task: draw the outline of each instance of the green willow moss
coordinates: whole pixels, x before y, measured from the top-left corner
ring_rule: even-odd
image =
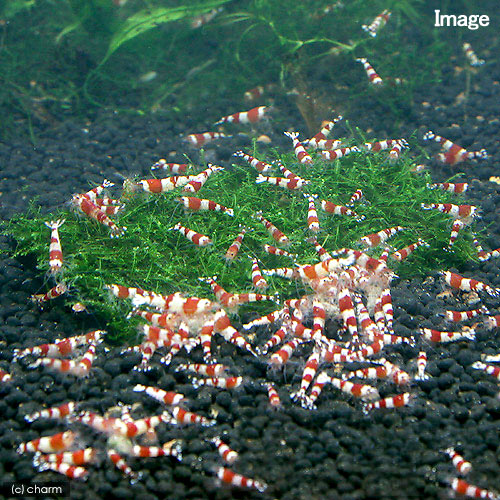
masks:
[[[234,218],[219,212],[188,212],[176,200],[181,189],[163,194],[138,194],[124,200],[126,207],[119,219],[119,224],[128,227],[125,236],[111,240],[108,228],[68,210],[60,210],[47,217],[33,205],[27,214],[19,215],[9,223],[6,231],[17,240],[16,255],[35,255],[39,272],[47,272],[50,232],[43,221],[65,217],[66,222],[60,229],[65,264],[63,278],[72,289],[64,299],[69,305],[79,300],[106,322],[112,338],[127,339],[133,336],[134,321],[124,320],[131,304],[112,299],[103,285],[112,283],[135,286],[165,294],[177,291],[213,299],[210,287],[197,278],[217,275],[222,286],[230,292],[251,291],[251,264],[247,254],[260,258],[262,269],[294,265],[289,258],[269,255],[262,250],[263,243],[275,244],[266,230],[253,216],[259,210],[291,239],[290,251],[299,255],[298,264],[315,263],[318,257],[313,246],[305,240],[310,236],[306,223],[308,203],[300,191],[289,191],[272,185],[255,183],[256,171],[239,159],[223,171],[212,175],[196,197],[211,199],[234,209]],[[275,150],[270,158],[278,158],[291,170],[311,181],[304,191],[318,195],[317,209],[322,230],[317,239],[328,251],[343,247],[356,247],[356,241],[364,235],[397,225],[408,228],[388,241],[397,250],[421,238],[430,243],[430,248],[420,247],[403,263],[390,262],[390,266],[402,277],[421,275],[432,270],[459,265],[474,255],[471,240],[464,229],[450,253],[442,250],[448,243],[451,222],[447,216],[436,211],[423,211],[419,203],[451,202],[460,203],[455,195],[426,188],[430,176],[412,173],[414,163],[405,153],[395,165],[388,162],[388,153],[355,153],[334,162],[326,162],[317,155],[313,166],[300,165],[292,154],[280,154]],[[326,199],[338,204],[345,204],[356,189],[361,189],[367,201],[358,203],[354,208],[367,219],[358,223],[353,217],[328,215],[321,210],[319,200]],[[306,292],[301,284],[276,277],[268,277],[269,293],[278,293],[284,299]],[[208,236],[214,241],[210,247],[200,249],[171,227],[178,222]],[[249,228],[238,256],[229,266],[223,257],[240,230],[240,226]],[[243,305],[239,314],[270,312],[274,306],[270,303]],[[111,196],[119,196],[119,188],[111,189]],[[377,248],[369,252],[376,256],[382,251]],[[47,289],[53,285],[53,279],[47,279]]]

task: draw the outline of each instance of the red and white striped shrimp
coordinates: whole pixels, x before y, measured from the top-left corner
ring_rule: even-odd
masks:
[[[144,392],[151,397],[159,401],[160,402],[170,406],[176,406],[180,404],[185,401],[185,395],[171,391],[166,391],[162,389],[150,386],[145,386],[138,383],[133,389],[134,392]]]
[[[224,167],[219,166],[209,163],[207,168],[198,174],[191,176],[189,182],[183,187],[182,192],[188,192],[192,193],[197,192],[201,189],[211,175],[224,169]]]
[[[231,389],[239,387],[243,381],[243,377],[239,376],[240,377],[214,377],[202,379],[194,378],[192,379],[192,383],[195,388],[205,386],[224,389]]]
[[[301,384],[299,390],[296,392],[291,394],[291,398],[295,401],[301,402],[302,406],[305,404],[306,396],[306,392],[315,376],[319,365],[320,359],[320,354],[319,350],[315,349],[309,357],[306,362],[302,375]]]
[[[95,202],[95,201],[99,195],[100,196],[105,189],[109,188],[114,186],[114,183],[110,182],[106,178],[101,184],[97,186],[83,194],[81,195],[83,196],[91,201]]]
[[[65,452],[58,453],[42,454],[38,452],[33,462],[48,462],[58,464],[64,464],[76,466],[81,466],[95,461],[97,457],[97,448],[88,448]]]
[[[361,63],[363,66],[366,72],[370,82],[370,84],[377,86],[381,85],[383,84],[383,80],[381,78],[376,72],[372,66],[368,62],[366,58],[357,58],[356,61]]]
[[[202,133],[191,134],[185,137],[185,141],[195,147],[201,147],[205,144],[221,138],[228,138],[232,136],[219,132],[204,132]]]
[[[319,221],[315,204],[315,198],[317,198],[317,195],[312,195],[303,193],[304,197],[308,200],[308,205],[307,224],[309,231],[315,233],[320,230]]]
[[[455,492],[466,497],[479,499],[494,500],[498,500],[498,495],[493,492],[473,485],[469,483],[462,479],[456,478],[449,479],[450,488]]]
[[[266,484],[261,482],[236,473],[233,471],[227,468],[219,466],[214,470],[219,480],[224,483],[229,484],[233,486],[245,488],[255,489],[260,492],[264,492],[267,488]]]
[[[353,216],[359,221],[363,220],[365,216],[360,216],[355,212],[345,206],[341,205],[334,204],[333,202],[325,200],[321,200],[321,208],[327,213],[334,215],[340,215]]]
[[[269,360],[270,364],[275,367],[280,367],[287,363],[290,357],[298,346],[306,341],[299,338],[294,338],[283,345],[281,349],[272,354]]]
[[[404,139],[385,139],[387,140],[372,142],[374,143],[365,143],[364,146],[368,151],[377,152],[391,148],[398,144],[402,145],[404,147],[408,147],[408,142]]]
[[[267,383],[266,385],[268,393],[268,398],[270,406],[274,408],[280,408],[281,406],[281,401],[279,395],[274,386],[272,383]]]
[[[237,255],[241,247],[242,242],[247,231],[246,228],[241,228],[240,232],[236,238],[230,246],[226,252],[224,257],[227,263],[233,262]]]
[[[262,216],[262,212],[260,211],[255,214],[255,216],[265,227],[276,242],[286,246],[290,245],[291,243],[287,236],[269,221]]]
[[[65,221],[64,219],[60,219],[56,221],[45,222],[46,226],[51,229],[51,238],[49,250],[49,258],[50,274],[55,275],[61,271],[63,264],[63,257],[59,234],[58,230]]]
[[[228,366],[221,364],[214,363],[210,364],[199,364],[181,364],[176,367],[176,371],[190,371],[195,373],[201,375],[212,377],[217,377],[223,375],[228,368]]]
[[[484,306],[479,307],[481,308],[471,310],[463,311],[455,311],[449,310],[445,311],[445,319],[452,322],[459,322],[468,320],[481,314],[489,314],[489,310]]]
[[[97,347],[92,343],[86,353],[81,357],[74,360],[71,360],[46,357],[38,359],[28,367],[35,368],[39,366],[46,366],[62,373],[68,373],[80,377],[87,376],[95,358],[96,348]]]
[[[450,458],[458,473],[462,475],[468,474],[472,470],[472,466],[470,462],[465,461],[463,457],[455,451],[453,447],[451,447],[444,450],[444,451]]]
[[[350,207],[354,205],[354,204],[362,199],[363,199],[363,193],[361,189],[357,189],[352,195],[346,206]]]
[[[263,119],[265,115],[269,112],[270,108],[266,106],[259,106],[243,112],[239,112],[223,117],[213,124],[216,125],[227,123],[242,124],[255,123]]]
[[[465,183],[450,183],[446,182],[444,183],[436,183],[432,184],[428,183],[427,186],[430,189],[438,189],[457,194],[458,193],[463,193],[467,191],[469,184],[464,182]]]
[[[61,419],[75,414],[76,406],[76,402],[69,402],[64,404],[57,407],[53,407],[46,409],[41,410],[32,414],[27,415],[24,417],[27,422],[32,422],[36,420],[41,418],[54,419]]]
[[[487,159],[488,157],[486,150],[482,149],[476,152],[467,152],[464,148],[441,136],[435,134],[431,131],[428,131],[423,137],[424,140],[433,140],[439,143],[446,152],[438,155],[438,159],[442,162],[448,164],[453,165],[467,159]]]
[[[335,125],[337,123],[343,119],[343,115],[338,115],[334,120],[324,123],[319,133],[318,133],[310,139],[304,142],[305,147],[311,147],[315,149],[332,149],[340,145],[341,141],[333,141],[335,140],[328,141],[327,138],[331,131]],[[339,143],[336,146],[326,147],[326,143],[332,144],[335,142]]]
[[[498,380],[500,380],[500,367],[486,364],[480,361],[477,361],[471,365],[472,368],[481,370],[490,375],[494,377]]]
[[[238,151],[233,154],[235,156],[241,157],[260,173],[265,173],[271,170],[273,166],[269,164],[257,159],[252,156],[247,154],[242,151]]]
[[[183,204],[185,208],[197,211],[200,210],[213,211],[217,211],[225,213],[230,216],[234,216],[234,212],[232,208],[228,208],[218,203],[211,200],[206,199],[202,199],[194,197],[183,196],[175,199],[177,201]]]
[[[186,172],[187,168],[188,168],[188,164],[169,163],[164,159],[160,159],[151,166],[151,170],[155,170],[157,169],[161,170],[166,171],[173,174],[178,174]]]
[[[392,253],[391,256],[394,260],[396,260],[400,262],[404,260],[418,247],[423,246],[429,247],[430,245],[420,238],[417,242],[409,245]]]
[[[332,259],[332,257],[326,250],[317,240],[315,237],[312,237],[307,239],[307,241],[315,246],[315,249],[318,254],[319,257],[322,262],[327,260]]]
[[[352,382],[333,377],[331,377],[329,381],[334,387],[340,390],[345,393],[350,394],[361,399],[371,401],[375,400],[380,397],[378,390],[374,387],[369,385],[352,383]]]
[[[139,473],[134,472],[119,453],[111,448],[107,450],[107,455],[114,465],[119,470],[128,477],[129,477],[132,484],[138,481],[140,477]]]
[[[390,409],[394,408],[398,408],[409,404],[412,398],[412,394],[407,392],[393,396],[381,399],[377,401],[371,402],[364,405],[364,411],[368,411],[373,409],[384,408]]]
[[[287,168],[279,161],[276,161],[272,164],[277,164],[279,169],[282,173],[284,178],[289,179],[302,179],[301,177],[293,172]]]
[[[224,310],[220,310],[215,313],[214,318],[214,331],[218,333],[227,341],[241,348],[246,350],[255,356],[257,356],[252,347],[242,335],[232,326],[228,316]]]
[[[294,148],[295,155],[300,163],[305,164],[312,164],[313,162],[312,158],[306,151],[304,147],[298,139],[298,132],[284,132],[285,135],[292,139]]]
[[[62,474],[71,479],[86,479],[88,472],[84,467],[79,466],[75,466],[64,463],[54,463],[46,461],[42,461],[38,463],[37,469],[41,472],[49,470]]]
[[[325,159],[331,161],[344,157],[351,153],[355,152],[359,152],[359,149],[356,145],[351,147],[345,147],[337,149],[329,150],[325,150],[321,151],[321,156]]]
[[[415,380],[419,380],[419,381],[428,379],[430,377],[425,372],[427,364],[427,355],[425,351],[420,351],[418,355],[417,362],[417,373],[415,376]]]
[[[0,383],[7,383],[11,381],[12,381],[12,376],[7,372],[1,369],[0,370]]]
[[[448,342],[452,342],[460,340],[475,340],[475,333],[474,329],[468,327],[464,327],[462,331],[440,331],[433,329],[425,328],[421,328],[420,331],[423,337],[428,340],[435,343],[440,342],[444,343]]]
[[[182,456],[181,447],[179,442],[175,439],[163,444],[161,447],[157,446],[149,446],[133,445],[130,451],[130,455],[135,457],[146,458],[168,456],[174,457],[180,460]]]
[[[458,205],[447,203],[432,204],[428,204],[422,203],[420,207],[426,210],[435,209],[443,213],[451,215],[453,217],[461,219],[464,221],[468,221],[476,215],[477,215],[478,206],[462,204],[464,205]]]
[[[397,142],[392,148],[389,153],[389,161],[392,162],[396,162],[399,158],[403,147],[401,143]]]
[[[469,292],[470,291],[483,291],[487,293],[492,296],[497,297],[500,293],[500,289],[495,289],[484,283],[477,280],[473,279],[466,278],[458,274],[447,271],[441,271],[440,274],[448,285],[456,289]]]
[[[167,178],[157,179],[145,179],[133,182],[128,179],[124,180],[123,187],[124,192],[132,192],[138,189],[142,189],[144,192],[157,194],[171,191],[178,187],[183,186],[192,180],[195,176],[172,176]]]
[[[464,43],[463,45],[463,49],[466,57],[471,67],[472,66],[480,66],[484,64],[486,62],[483,60],[478,58],[471,46],[470,43]]]
[[[202,416],[185,410],[179,407],[175,407],[172,411],[172,415],[177,423],[182,425],[193,424],[199,424],[203,426],[210,426],[215,425],[216,421],[208,419]]]
[[[73,196],[73,202],[87,217],[91,218],[104,225],[110,228],[111,232],[110,236],[113,238],[122,236],[126,230],[126,227],[120,227],[115,224],[100,208],[91,201],[83,196],[78,194]]]
[[[285,250],[283,250],[268,244],[263,244],[263,250],[267,253],[271,255],[285,256],[290,258],[294,260],[297,258],[297,254],[292,254],[289,252]]]
[[[52,300],[62,295],[68,291],[67,285],[64,283],[59,283],[44,294],[36,294],[31,296],[31,300],[36,303],[40,305],[45,302]]]
[[[384,229],[378,232],[367,235],[361,238],[360,241],[362,244],[368,247],[373,247],[385,242],[396,233],[406,229],[400,226],[395,226],[395,227]]]
[[[249,256],[252,261],[252,267],[251,274],[252,282],[254,287],[260,290],[264,290],[268,288],[268,284],[266,280],[265,280],[259,267],[257,259]]]
[[[500,315],[497,315],[493,316],[488,316],[485,321],[485,326],[487,329],[491,329],[500,327]]]
[[[189,240],[198,246],[203,247],[212,244],[212,240],[209,237],[195,231],[186,227],[179,223],[178,223],[170,229],[178,231],[182,234]]]
[[[378,14],[370,25],[362,25],[362,29],[366,32],[372,37],[376,37],[378,32],[388,21],[391,15],[391,12],[385,8],[379,15]]]
[[[264,176],[259,174],[255,181],[257,184],[267,182],[267,183],[276,185],[276,186],[291,190],[296,190],[300,189],[306,185],[310,183],[310,181],[297,177],[292,178],[276,177]]]
[[[78,435],[72,431],[65,431],[49,436],[39,438],[20,444],[17,449],[17,453],[37,452],[48,453],[66,451],[73,443]]]

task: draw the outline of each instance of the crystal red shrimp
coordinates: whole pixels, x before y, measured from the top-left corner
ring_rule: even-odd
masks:
[[[444,453],[448,455],[452,461],[452,463],[457,470],[458,474],[464,475],[468,474],[472,469],[471,463],[466,461],[462,456],[455,451],[453,447],[451,447],[444,450]]]
[[[125,192],[134,191],[141,188],[144,192],[157,194],[171,191],[178,187],[183,186],[192,180],[195,176],[172,176],[167,178],[157,179],[145,179],[134,182],[126,179],[123,184],[123,188]]]
[[[227,263],[233,262],[237,255],[241,247],[242,242],[247,231],[247,228],[241,228],[240,232],[226,252],[224,257]]]
[[[251,277],[253,285],[256,289],[263,290],[268,289],[268,283],[264,278],[260,269],[257,259],[249,256],[252,262]]]
[[[295,155],[300,163],[305,164],[312,164],[313,162],[312,158],[306,151],[304,147],[298,139],[298,132],[284,132],[285,135],[292,139],[294,148]]]
[[[247,154],[242,151],[238,151],[233,154],[235,156],[241,157],[260,173],[265,173],[271,170],[273,166],[269,164],[257,159],[252,156]]]
[[[118,470],[119,470],[124,474],[129,477],[132,484],[133,484],[139,480],[140,476],[138,473],[134,472],[119,453],[111,448],[107,450],[107,455],[108,457]]]
[[[459,322],[468,320],[481,314],[489,314],[489,310],[484,306],[480,306],[482,307],[476,309],[464,311],[460,311],[446,310],[445,313],[445,319],[452,322]]]
[[[53,357],[64,356],[70,354],[78,347],[86,343],[95,342],[99,341],[106,332],[102,330],[95,330],[86,334],[62,339],[56,339],[54,343],[50,344],[43,344],[24,349],[14,349],[14,356],[15,359],[27,356],[28,355]]]
[[[207,168],[198,174],[191,176],[189,181],[183,186],[182,192],[188,192],[193,193],[199,191],[203,186],[211,175],[224,169],[224,167],[219,166],[209,163]]]
[[[332,259],[332,257],[320,243],[319,245],[319,243],[315,237],[307,238],[307,242],[313,244],[315,247],[316,252],[317,252],[320,259],[320,261],[325,261],[331,259]]]
[[[359,220],[363,220],[365,216],[360,216],[355,212],[345,206],[341,205],[334,204],[333,202],[325,200],[321,200],[321,208],[327,213],[334,215],[341,215],[352,216]]]
[[[487,261],[491,258],[495,258],[500,256],[500,248],[486,252],[481,249],[478,249],[478,259],[483,262]]]
[[[126,230],[126,227],[120,227],[115,224],[100,208],[91,201],[83,196],[78,194],[73,196],[73,201],[76,206],[88,217],[93,219],[102,224],[110,228],[111,232],[110,236],[113,238],[122,236]]]
[[[473,498],[491,500],[498,500],[498,495],[490,491],[473,485],[469,483],[462,479],[456,478],[449,479],[450,487],[454,492],[469,498]]]
[[[417,358],[417,373],[415,376],[415,380],[421,381],[424,380],[428,379],[430,377],[425,372],[427,365],[427,355],[425,351],[420,351]]]
[[[259,106],[243,112],[239,112],[229,115],[223,117],[213,124],[216,125],[227,123],[242,124],[255,123],[263,119],[266,114],[270,108],[266,106]]]
[[[314,350],[307,360],[303,372],[300,387],[296,393],[292,393],[291,397],[293,400],[301,402],[301,404],[305,405],[306,396],[306,392],[315,376],[319,365],[320,358],[320,354],[319,350]]]
[[[438,155],[438,158],[441,162],[452,165],[468,159],[485,159],[489,158],[485,149],[475,152],[469,152],[460,146],[447,139],[435,134],[431,131],[428,131],[423,137],[424,140],[433,140],[439,143],[445,152]]]
[[[97,186],[83,194],[81,195],[92,201],[93,201],[94,203],[98,196],[100,196],[105,189],[109,188],[114,186],[114,183],[110,182],[106,178],[101,184]]]
[[[228,368],[228,366],[221,364],[214,363],[210,364],[200,364],[197,363],[193,364],[181,364],[176,367],[176,371],[190,371],[200,375],[203,375],[211,377],[215,377],[223,375]]]
[[[404,260],[414,251],[421,246],[425,246],[429,247],[429,244],[422,239],[419,239],[418,241],[392,253],[391,256],[394,260],[396,260],[400,262]]]
[[[178,174],[186,172],[189,164],[169,163],[164,159],[160,159],[151,166],[152,171],[156,169],[167,171],[173,174]]]
[[[185,410],[179,407],[175,407],[172,411],[172,415],[177,423],[182,425],[193,424],[199,424],[203,426],[210,426],[215,425],[216,421],[208,419],[202,416]]]
[[[500,380],[500,367],[486,364],[480,361],[477,361],[471,365],[472,368],[481,370],[490,375],[494,377],[498,380]]]
[[[54,275],[60,272],[62,268],[63,264],[63,256],[61,244],[58,230],[65,221],[64,219],[60,219],[56,221],[45,222],[45,224],[51,231],[51,238],[49,250],[49,260],[50,274]]]
[[[379,15],[377,15],[374,19],[370,25],[362,25],[362,29],[370,35],[370,36],[375,37],[377,36],[378,32],[388,21],[391,16],[391,12],[385,8]]]
[[[321,155],[325,160],[331,161],[342,158],[342,157],[346,156],[351,153],[355,152],[359,152],[359,148],[355,146],[347,147],[336,149],[329,150],[325,150],[321,151]]]
[[[297,177],[292,178],[276,177],[264,176],[259,174],[255,181],[257,184],[264,183],[274,184],[274,185],[290,190],[297,190],[302,188],[310,183],[310,181]]]
[[[407,392],[381,399],[377,401],[366,403],[364,406],[364,411],[369,411],[369,410],[385,408],[388,409],[398,408],[409,404],[412,398],[412,394]]]
[[[269,221],[262,216],[262,212],[260,211],[255,214],[255,216],[265,227],[276,242],[286,246],[291,244],[290,240],[275,226]]]
[[[146,394],[164,404],[171,406],[176,406],[180,404],[185,401],[185,395],[171,391],[166,391],[162,389],[150,386],[145,386],[138,383],[133,389],[134,392],[145,392]]]
[[[335,125],[337,123],[343,119],[343,115],[338,115],[334,120],[326,122],[321,128],[320,132],[304,143],[307,147],[311,147],[315,149],[331,149],[338,146],[329,147],[325,147],[327,142],[333,143],[336,142],[340,145],[341,141],[328,141],[327,138],[331,131]]]
[[[356,202],[360,201],[363,197],[363,193],[361,189],[357,189],[352,195],[346,206],[350,207],[354,205]]]
[[[369,385],[352,383],[352,382],[333,377],[330,377],[330,380],[328,382],[338,389],[345,393],[349,394],[364,400],[372,401],[380,397],[378,391],[375,387]]]
[[[303,193],[304,197],[308,200],[308,205],[307,224],[309,231],[315,233],[320,230],[319,221],[315,204],[315,198],[317,198],[317,195],[311,195]]]
[[[400,226],[395,226],[395,227],[384,229],[378,232],[367,235],[361,238],[360,241],[362,244],[368,247],[373,247],[385,242],[388,239],[393,236],[397,233],[405,229]]]
[[[408,147],[408,142],[404,139],[385,139],[387,140],[378,141],[370,143],[365,143],[364,146],[368,151],[377,152],[388,149],[393,148],[396,144],[400,144],[404,147]]]
[[[438,189],[449,192],[457,194],[466,192],[470,184],[463,182],[465,183],[450,183],[446,182],[444,183],[439,183],[427,184],[427,188],[432,189]]]
[[[500,327],[500,315],[497,315],[493,316],[488,316],[485,321],[485,326],[487,329],[491,329]]]
[[[467,220],[477,215],[478,206],[470,205],[465,204],[461,205],[457,205],[448,203],[442,204],[443,203],[435,204],[428,204],[422,203],[421,208],[425,210],[435,209],[441,212],[463,220]]]
[[[276,408],[280,408],[281,406],[281,401],[279,395],[274,386],[272,383],[267,383],[266,385],[268,393],[268,400],[271,407]]]
[[[279,169],[282,173],[284,178],[289,179],[298,179],[298,180],[302,179],[301,177],[285,167],[280,161],[275,161],[277,162],[272,162],[277,164]]]
[[[280,367],[287,363],[290,357],[298,346],[306,340],[295,338],[284,344],[282,348],[276,352],[272,354],[269,360],[270,364],[275,367]]]
[[[214,132],[210,131],[201,133],[191,134],[185,137],[185,141],[191,145],[195,147],[200,147],[207,143],[211,142],[217,139],[232,137],[220,132]]]
[[[18,446],[17,451],[19,453],[35,452],[50,453],[65,451],[72,445],[77,436],[73,431],[65,431],[49,436],[39,438],[23,443]]]
[[[484,64],[486,62],[483,60],[478,58],[471,46],[470,43],[464,43],[463,45],[463,49],[466,57],[471,67],[472,66],[480,66]]]
[[[86,479],[88,472],[84,467],[79,466],[75,466],[64,463],[55,463],[43,461],[38,464],[38,470],[41,472],[49,470],[62,474],[71,479]]]
[[[392,148],[389,153],[389,161],[391,162],[395,162],[399,159],[401,152],[403,148],[402,144],[398,142]]]
[[[44,294],[36,294],[31,296],[31,300],[37,303],[37,304],[41,304],[50,300],[52,300],[62,295],[68,291],[67,285],[64,283],[59,283]]]
[[[285,256],[290,258],[294,260],[297,258],[297,254],[291,254],[291,253],[268,244],[263,244],[263,250],[267,253],[271,255]]]
[[[227,341],[239,347],[248,351],[255,356],[256,354],[252,347],[240,333],[232,326],[228,316],[224,310],[220,310],[215,313],[214,318],[214,331],[219,334]]]
[[[376,72],[372,66],[368,62],[366,58],[357,58],[356,61],[361,63],[363,66],[366,72],[369,79],[370,84],[377,86],[383,84],[383,80],[381,78]]]
[[[194,197],[183,196],[175,199],[177,201],[183,204],[185,208],[190,209],[196,211],[202,210],[209,211],[218,211],[226,214],[230,216],[234,216],[234,209],[226,207],[218,203],[208,199],[202,199]]]
[[[68,465],[79,466],[94,462],[97,457],[97,448],[88,448],[65,452],[45,454],[38,453],[36,457],[35,457],[39,463],[43,462],[47,462],[59,464],[63,463]]]
[[[239,376],[240,377],[214,377],[202,379],[196,378],[192,378],[192,383],[195,388],[198,388],[204,386],[225,389],[233,389],[239,387],[243,382],[243,377]]]
[[[264,492],[267,488],[267,485],[263,482],[252,479],[237,473],[225,467],[219,466],[215,470],[217,476],[220,481],[224,483],[229,484],[233,486],[245,488],[255,489],[260,492]]]
[[[146,458],[168,456],[174,457],[180,460],[182,456],[181,447],[178,441],[174,439],[166,443],[161,446],[149,446],[133,445],[130,450],[130,455],[134,457]]]
[[[52,419],[62,419],[69,416],[73,416],[75,414],[76,406],[76,402],[69,402],[59,406],[41,410],[32,414],[27,415],[24,417],[27,422],[32,422],[36,420],[41,418]]]
[[[492,296],[497,297],[500,293],[500,289],[495,289],[484,283],[474,279],[464,277],[456,273],[453,273],[449,271],[441,271],[439,275],[443,276],[444,280],[447,284],[453,288],[463,291],[477,291],[475,292],[483,291],[487,293]]]
[[[464,327],[462,331],[440,331],[433,329],[425,328],[421,328],[420,331],[422,334],[423,338],[435,343],[440,342],[453,342],[459,340],[475,340],[475,331],[468,327]]]
[[[207,236],[197,232],[184,226],[180,223],[175,224],[171,229],[178,231],[185,236],[185,237],[196,245],[202,247],[208,246],[208,245],[212,244],[212,240]]]

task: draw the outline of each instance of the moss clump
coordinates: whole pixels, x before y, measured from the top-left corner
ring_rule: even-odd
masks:
[[[50,219],[65,218],[60,234],[65,261],[63,278],[72,288],[66,299],[70,304],[77,300],[96,312],[107,323],[112,337],[130,339],[134,324],[124,319],[131,305],[111,299],[103,285],[113,283],[138,287],[165,294],[177,291],[213,299],[209,286],[196,278],[217,275],[219,283],[230,292],[249,291],[251,287],[249,254],[261,260],[261,268],[294,267],[289,258],[267,255],[261,248],[264,243],[275,244],[263,225],[252,217],[259,210],[291,239],[290,251],[297,254],[299,264],[318,262],[318,257],[313,246],[306,241],[309,234],[306,223],[308,203],[301,192],[287,190],[267,184],[255,184],[256,174],[253,168],[237,160],[241,165],[234,164],[210,177],[197,196],[211,199],[234,209],[234,218],[219,212],[187,212],[176,200],[180,190],[158,195],[141,194],[123,200],[127,205],[118,222],[128,228],[123,238],[111,239],[107,228],[67,210],[60,210],[47,218],[33,204],[27,214],[19,215],[9,223],[6,230],[17,242],[16,255],[35,254],[40,272],[48,271],[49,231],[43,222]],[[318,154],[312,166],[300,165],[292,154],[280,154],[275,150],[272,155],[297,174],[312,181],[303,190],[338,204],[345,204],[356,189],[363,190],[367,203],[360,202],[353,208],[366,219],[358,223],[353,217],[326,215],[317,203],[321,229],[317,240],[328,250],[352,246],[364,235],[397,225],[407,228],[388,241],[396,250],[422,238],[430,244],[429,248],[421,247],[402,264],[392,261],[391,265],[399,276],[414,276],[445,267],[458,266],[472,256],[473,250],[469,237],[461,234],[451,252],[443,252],[449,240],[450,219],[437,211],[422,211],[420,203],[458,202],[456,196],[437,190],[429,190],[425,184],[430,181],[428,174],[417,175],[412,172],[413,162],[405,153],[396,164],[389,163],[387,153],[355,153],[334,162],[325,162]],[[279,293],[284,299],[304,292],[301,284],[269,276],[269,293]],[[178,222],[212,238],[213,246],[198,248],[178,232],[170,229]],[[230,266],[225,262],[224,254],[239,232],[241,225],[249,228],[238,256]],[[241,307],[240,315],[252,311],[269,312],[274,305],[267,303]],[[369,252],[377,256],[382,250],[377,248]]]

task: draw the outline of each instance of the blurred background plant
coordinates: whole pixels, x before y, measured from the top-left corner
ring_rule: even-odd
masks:
[[[333,91],[349,86],[349,93],[337,92],[344,106],[370,92],[359,66],[353,62],[355,57],[373,58],[373,64],[380,73],[405,78],[406,84],[395,91],[378,93],[377,99],[384,102],[389,112],[401,115],[410,107],[414,87],[439,77],[436,72],[447,56],[444,43],[437,38],[429,23],[421,23],[422,15],[432,15],[432,10],[424,7],[424,0],[379,0],[368,6],[363,0],[343,1],[227,0],[202,0],[191,2],[163,0],[0,0],[0,108],[3,116],[2,137],[28,130],[35,141],[33,124],[56,124],[67,116],[91,117],[99,107],[134,113],[154,112],[186,116],[193,110],[206,109],[204,103],[225,96],[232,99],[242,97],[243,92],[256,85],[278,83],[288,91],[298,88],[301,95],[315,94],[319,80]],[[361,30],[361,24],[369,24],[384,8],[392,11],[390,23],[374,39]],[[415,46],[415,30],[427,30]],[[427,57],[430,50],[437,57]],[[420,72],[413,71],[417,63]]]

